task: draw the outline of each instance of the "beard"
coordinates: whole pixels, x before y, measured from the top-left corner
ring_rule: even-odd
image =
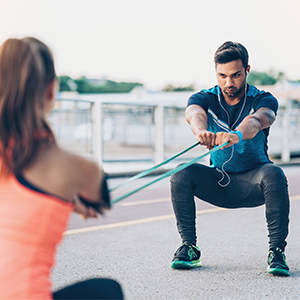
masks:
[[[244,84],[239,88],[238,88],[234,86],[225,88],[222,90],[228,97],[233,98],[237,97],[237,96],[242,93],[241,92],[245,90],[246,81],[245,83],[244,81]]]

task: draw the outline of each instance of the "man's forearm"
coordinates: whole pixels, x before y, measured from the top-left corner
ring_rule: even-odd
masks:
[[[245,140],[251,139],[256,136],[256,135],[259,131],[269,127],[273,124],[276,118],[275,112],[272,110],[268,108],[263,107],[253,114],[246,117],[236,129],[240,131],[243,135],[243,139],[247,139]]]
[[[252,115],[251,116],[247,116],[236,129],[237,130],[241,131],[244,140],[248,140],[251,139],[256,136],[256,135],[259,131],[263,129],[263,127],[260,121],[256,116]]]
[[[204,116],[200,115],[195,115],[190,118],[189,123],[191,127],[192,132],[196,135],[197,132],[202,131],[206,131],[207,129],[207,121]]]

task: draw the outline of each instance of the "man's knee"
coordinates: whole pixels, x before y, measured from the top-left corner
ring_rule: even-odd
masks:
[[[274,215],[288,215],[289,209],[289,203],[288,186],[286,177],[282,169],[275,165],[271,164],[264,167],[263,174],[264,177],[262,181],[266,199],[266,208],[267,206],[266,214],[270,213]]]
[[[192,179],[194,171],[195,166],[193,165],[190,166],[176,173],[171,175],[170,179],[171,185],[174,184],[181,184],[192,183],[193,180]],[[179,164],[175,169],[183,165],[183,163],[181,164]]]
[[[286,187],[287,185],[287,180],[285,175],[282,169],[279,167],[273,164],[265,164],[261,169],[262,181],[266,184],[284,184]]]

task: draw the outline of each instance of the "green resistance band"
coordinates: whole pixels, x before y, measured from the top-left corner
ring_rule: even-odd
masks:
[[[217,151],[222,148],[228,144],[228,142],[223,143],[223,144],[216,147],[200,156],[190,161],[179,166],[174,169],[167,172],[163,174],[154,180],[138,188],[119,197],[111,201],[113,203],[119,202],[121,200],[145,188],[160,180],[172,175],[184,169],[193,164],[204,157]],[[197,141],[197,145],[199,144]]]
[[[199,142],[196,142],[196,143],[182,151],[168,159],[157,165],[138,174],[130,178],[126,181],[108,190],[111,192],[127,184],[145,176],[149,174],[158,168],[168,163],[172,160],[183,154],[192,149],[198,145],[199,145]]]

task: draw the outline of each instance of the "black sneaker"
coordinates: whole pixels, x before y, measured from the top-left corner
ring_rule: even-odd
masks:
[[[289,268],[286,262],[285,254],[283,250],[279,248],[274,249],[271,249],[268,254],[268,273],[275,274],[273,275],[289,276]]]
[[[174,255],[174,257],[172,261],[171,267],[175,269],[188,269],[201,266],[200,259],[201,252],[200,251],[198,247],[190,243],[186,242],[184,242],[176,251]]]

